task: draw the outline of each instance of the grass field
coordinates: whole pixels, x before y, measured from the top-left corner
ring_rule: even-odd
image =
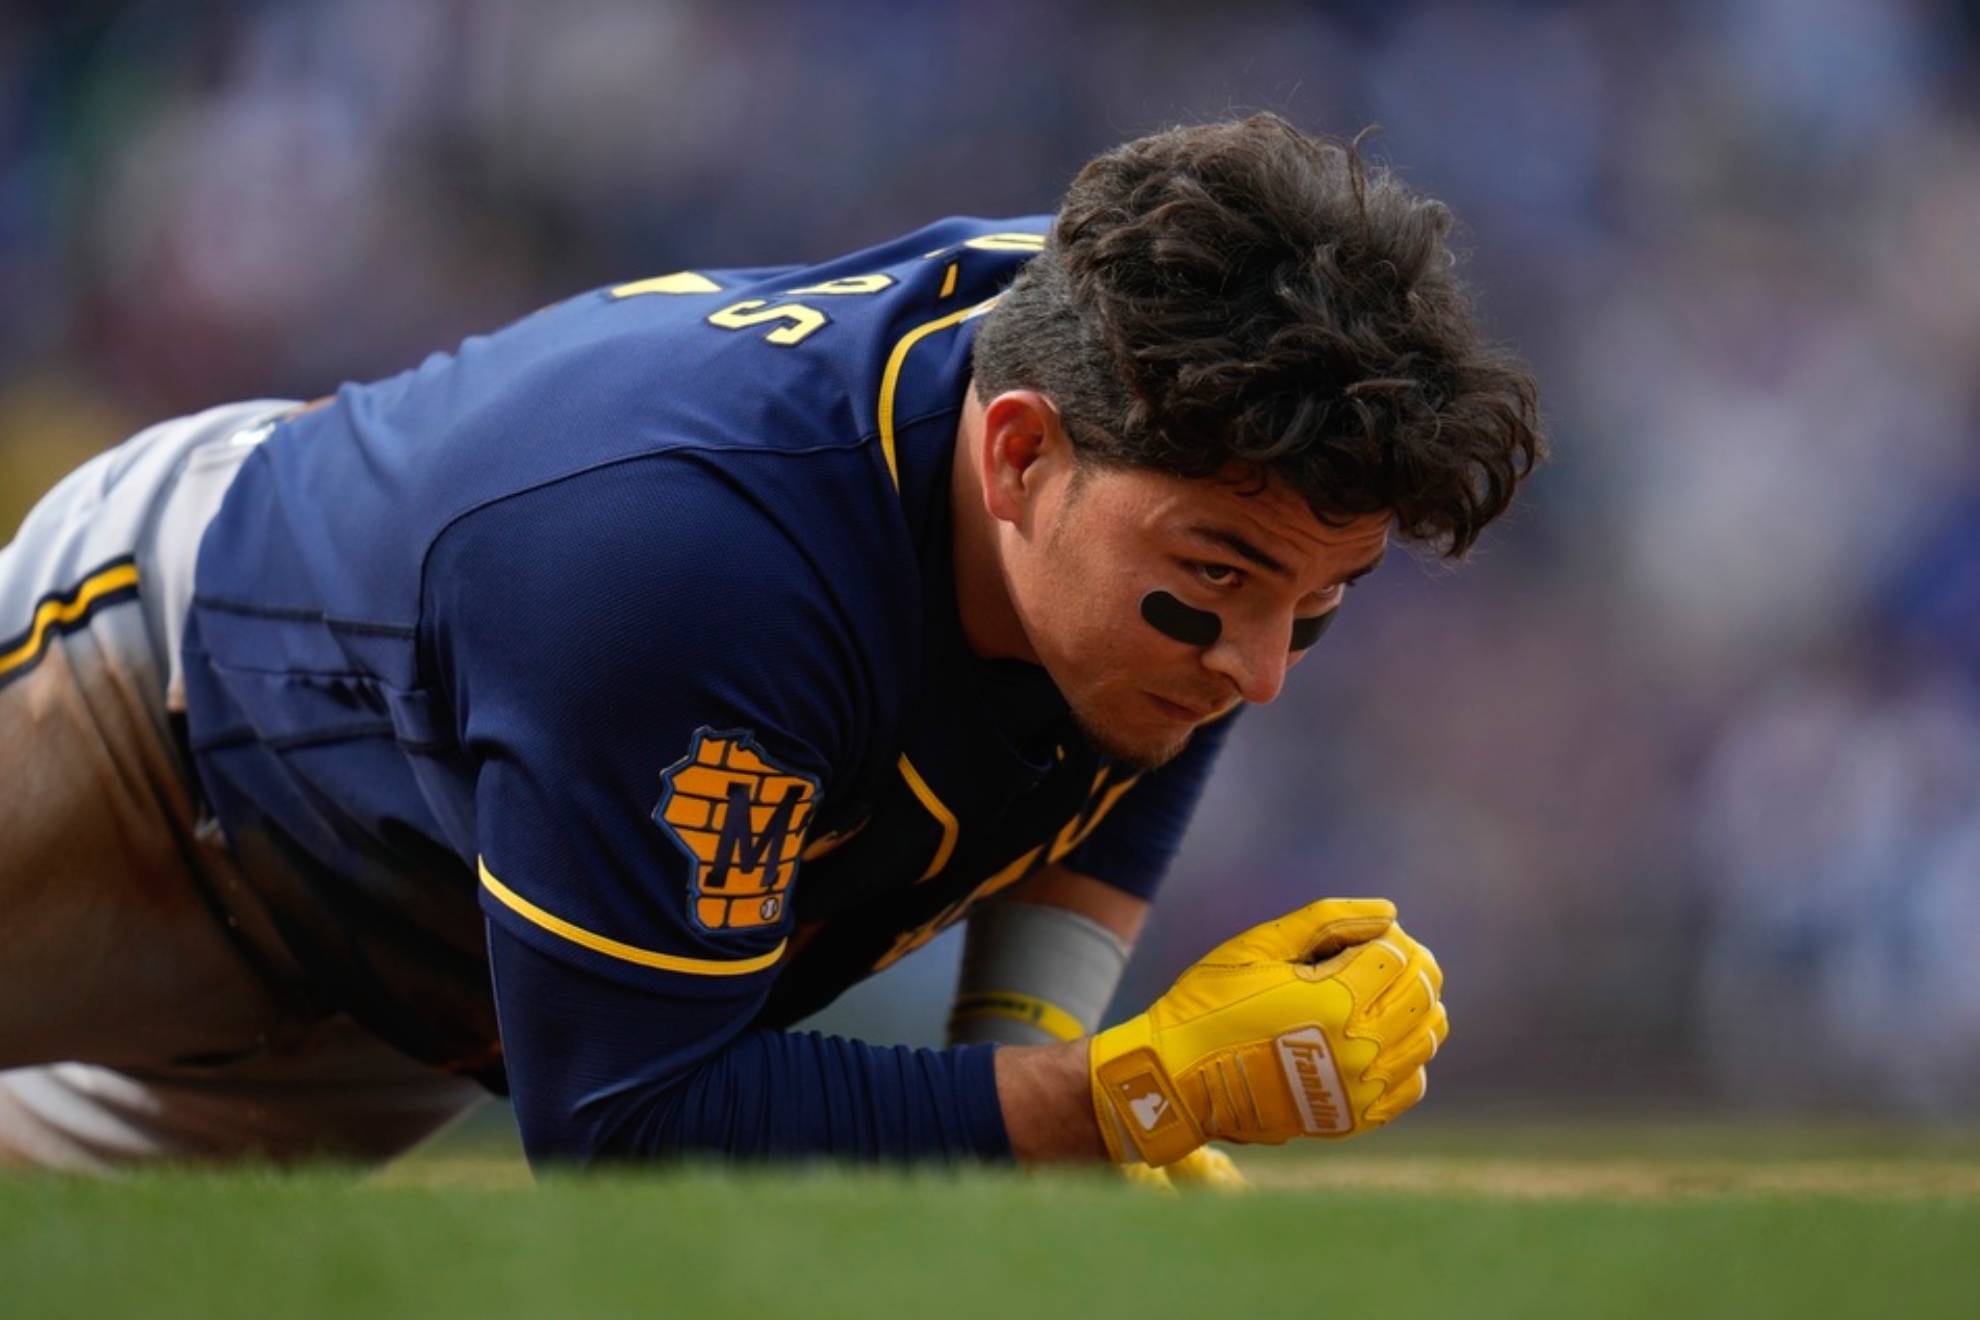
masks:
[[[886,1176],[834,1171],[740,1175],[709,1170],[532,1181],[500,1135],[457,1137],[380,1173],[155,1173],[106,1183],[39,1176],[0,1177],[0,1316],[484,1316],[1103,1317],[1275,1315],[1380,1317],[1697,1316],[1980,1316],[1980,1136],[1843,1128],[1572,1126],[1397,1130],[1350,1146],[1241,1154],[1260,1190],[1246,1197],[1150,1195],[1105,1176],[991,1174]]]

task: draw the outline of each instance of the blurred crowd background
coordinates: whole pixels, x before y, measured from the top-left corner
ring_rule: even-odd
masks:
[[[141,3],[13,0],[0,11],[0,537],[66,467],[151,420],[236,397],[319,395],[345,379],[380,376],[577,289],[690,266],[805,261],[868,244],[944,214],[1045,211],[1084,158],[1144,130],[1262,108],[1337,134],[1379,125],[1368,149],[1457,211],[1488,323],[1536,365],[1558,456],[1468,565],[1391,558],[1275,706],[1242,723],[1117,1002],[1139,1005],[1217,937],[1323,893],[1388,893],[1445,964],[1456,1035],[1437,1063],[1430,1109],[1449,1116],[1541,1105],[1841,1111],[1947,1121],[1980,1113],[1980,7],[1943,0],[1698,0],[1652,5],[1538,3],[1142,4],[683,3],[493,0]],[[830,1024],[883,1039],[937,1038],[956,945],[948,938],[848,998]]]

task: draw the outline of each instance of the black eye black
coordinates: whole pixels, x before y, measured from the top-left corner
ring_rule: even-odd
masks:
[[[1339,612],[1338,608],[1317,615],[1297,617],[1293,620],[1289,650],[1298,652],[1310,649],[1332,624]]]

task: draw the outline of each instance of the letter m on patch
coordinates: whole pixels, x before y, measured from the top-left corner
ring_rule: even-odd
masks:
[[[661,773],[664,791],[652,817],[691,861],[690,909],[698,925],[709,931],[754,929],[775,924],[783,916],[811,814],[819,794],[817,779],[772,763],[747,730],[716,731],[704,726],[695,732],[689,753]]]

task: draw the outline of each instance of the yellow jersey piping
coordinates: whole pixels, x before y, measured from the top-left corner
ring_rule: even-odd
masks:
[[[997,300],[993,298],[925,323],[907,332],[896,344],[889,357],[882,376],[878,402],[878,426],[883,454],[890,476],[898,490],[900,484],[894,425],[894,398],[907,355],[921,339],[934,332],[959,323],[986,308]]]
[[[879,433],[884,460],[897,491],[900,486],[894,417],[895,396],[907,355],[920,340],[933,333],[959,323],[988,308],[997,300],[992,298],[924,323],[907,332],[895,345],[886,364],[880,384],[877,411]],[[941,801],[904,754],[898,763],[901,774],[917,798],[942,827],[942,838],[934,856],[917,883],[939,874],[952,855],[959,835],[959,824],[953,812]]]
[[[899,758],[898,767],[904,779],[917,798],[942,827],[942,839],[929,865],[917,882],[926,881],[941,871],[952,855],[959,835],[959,823],[955,815],[938,797],[905,755]]]
[[[780,959],[789,941],[781,939],[771,951],[756,957],[735,960],[705,959],[668,954],[636,947],[584,929],[542,909],[503,885],[490,871],[484,859],[476,859],[482,886],[505,906],[532,923],[581,946],[613,958],[656,969],[705,976],[742,976],[771,967]]]

